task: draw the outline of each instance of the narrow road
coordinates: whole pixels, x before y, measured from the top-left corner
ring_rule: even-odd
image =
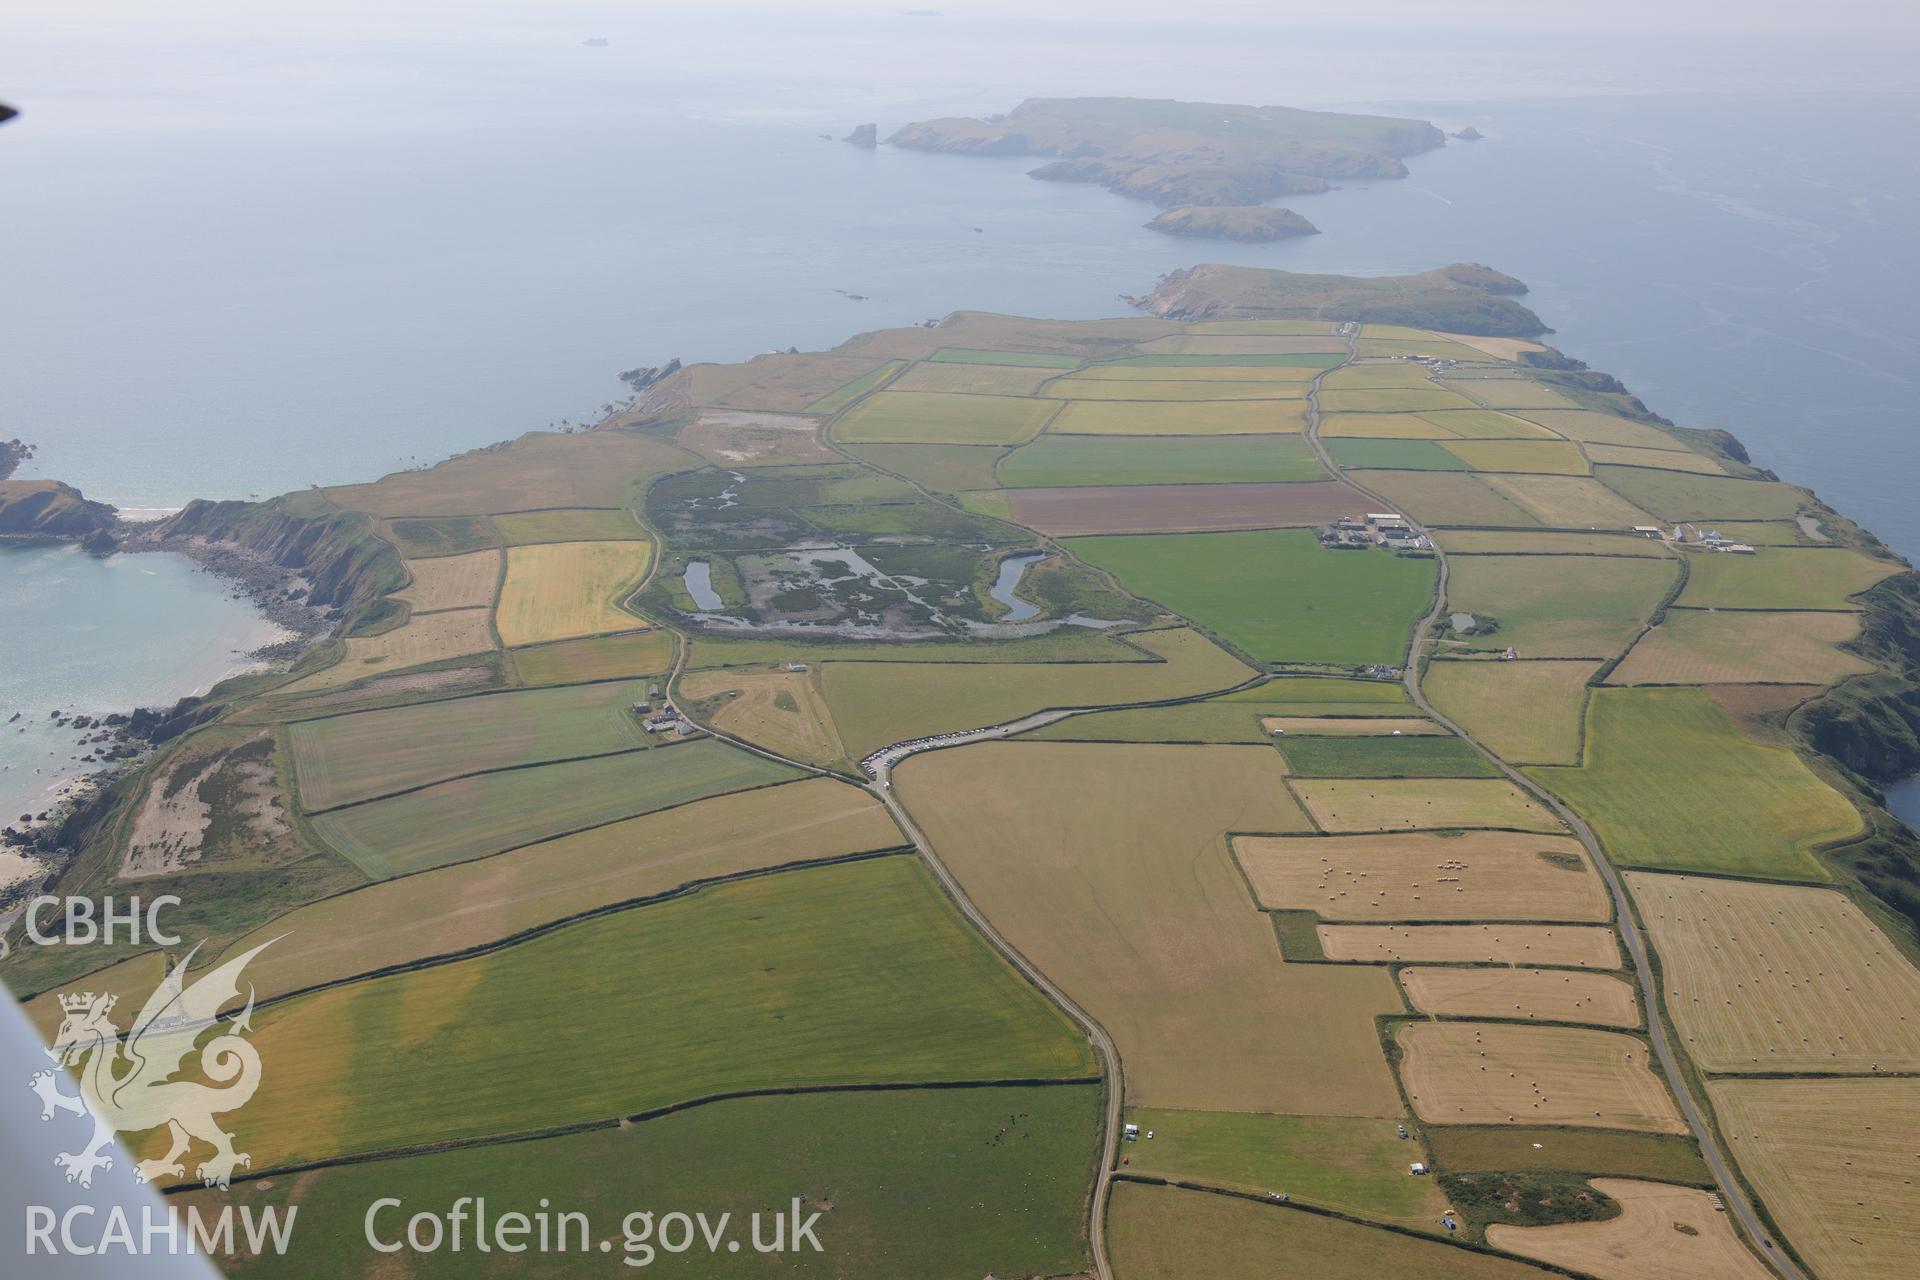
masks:
[[[1757,1253],[1785,1280],[1809,1280],[1805,1273],[1780,1247],[1763,1224],[1721,1150],[1682,1073],[1660,1014],[1662,1008],[1644,938],[1634,921],[1624,883],[1587,824],[1560,799],[1500,757],[1429,703],[1420,685],[1420,655],[1427,636],[1446,607],[1449,568],[1446,555],[1435,540],[1433,554],[1439,569],[1433,606],[1415,628],[1409,643],[1403,680],[1411,698],[1421,711],[1472,745],[1509,780],[1555,812],[1579,838],[1607,886],[1614,907],[1619,935],[1624,939],[1647,1012],[1649,1038],[1666,1079],[1698,1144],[1723,1202],[1758,1248]],[[1320,415],[1317,399],[1320,377],[1314,378],[1307,400],[1307,438],[1328,471],[1386,510],[1400,509],[1343,473],[1319,438]],[[1358,356],[1353,333],[1348,333],[1348,362]],[[1409,525],[1424,533],[1426,529],[1408,517]]]

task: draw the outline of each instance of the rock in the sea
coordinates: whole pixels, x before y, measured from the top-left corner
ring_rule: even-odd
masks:
[[[1175,236],[1222,239],[1246,242],[1265,242],[1316,234],[1319,230],[1310,221],[1289,209],[1264,206],[1182,206],[1163,213],[1143,225],[1148,229]]]
[[[877,125],[872,123],[857,125],[842,141],[863,149],[874,149],[878,146]]]
[[[1453,133],[1449,136],[1464,141],[1473,141],[1482,140],[1484,135],[1473,126],[1469,125]]]

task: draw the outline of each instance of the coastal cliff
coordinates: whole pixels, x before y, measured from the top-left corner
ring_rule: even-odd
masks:
[[[292,493],[263,503],[197,500],[148,531],[142,541],[156,549],[180,550],[206,562],[215,570],[240,579],[263,606],[279,600],[322,614],[327,621],[339,619],[405,584],[407,575],[392,544],[379,537],[372,518],[364,513],[346,511],[313,493]]]
[[[1319,229],[1307,219],[1289,209],[1263,206],[1183,206],[1161,214],[1144,224],[1147,229],[1174,236],[1221,239],[1244,242],[1265,242],[1317,234]]]
[[[117,512],[112,506],[86,499],[78,489],[54,480],[6,481],[0,481],[0,537],[28,540],[77,540],[93,544],[89,549],[111,549],[112,531],[117,523]]]
[[[1550,331],[1534,312],[1511,298],[1527,291],[1524,282],[1479,264],[1460,263],[1412,276],[1367,278],[1303,274],[1208,263],[1170,273],[1147,295],[1129,301],[1151,314],[1179,321],[1251,318],[1295,318],[1368,323],[1392,323],[1478,336],[1533,337]]]

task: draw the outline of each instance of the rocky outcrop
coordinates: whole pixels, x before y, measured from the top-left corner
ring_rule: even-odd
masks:
[[[1412,276],[1364,278],[1305,274],[1217,264],[1205,264],[1168,274],[1147,296],[1128,300],[1152,314],[1175,320],[1283,318],[1402,324],[1420,328],[1481,336],[1532,337],[1549,331],[1536,314],[1507,296],[1527,291],[1523,282],[1479,264],[1457,264]]]
[[[1264,206],[1184,206],[1161,214],[1143,225],[1148,229],[1174,236],[1221,239],[1244,242],[1265,242],[1316,234],[1319,230],[1310,221],[1289,209]]]
[[[21,539],[93,540],[93,545],[110,551],[112,531],[118,520],[114,507],[85,499],[79,490],[58,481],[46,480],[18,481],[0,481],[0,536]]]
[[[863,149],[875,149],[878,145],[877,125],[872,123],[857,125],[842,141]]]
[[[644,391],[677,372],[682,368],[682,361],[677,356],[660,367],[638,367],[621,372],[616,376],[636,394]]]
[[[1449,136],[1462,141],[1476,141],[1484,139],[1484,135],[1473,126],[1469,125],[1461,129],[1453,132]]]

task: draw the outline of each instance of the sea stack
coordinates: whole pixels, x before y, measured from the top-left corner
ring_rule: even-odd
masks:
[[[869,123],[856,126],[842,141],[863,149],[875,149],[878,144],[876,124]]]

